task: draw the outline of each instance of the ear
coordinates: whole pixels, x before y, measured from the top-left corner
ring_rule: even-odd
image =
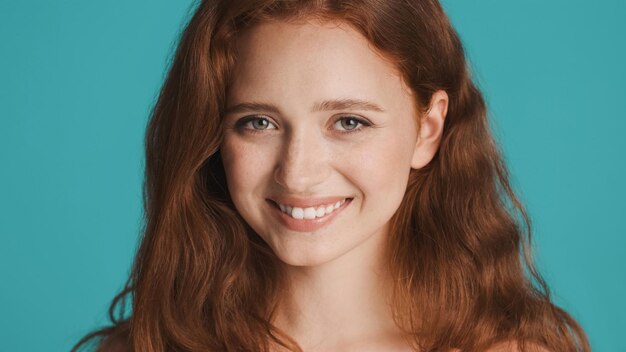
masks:
[[[428,111],[421,117],[420,122],[418,136],[413,155],[411,166],[414,169],[418,169],[427,165],[432,159],[438,150],[442,135],[445,118],[447,114],[449,99],[447,93],[442,90],[438,90],[432,95]]]

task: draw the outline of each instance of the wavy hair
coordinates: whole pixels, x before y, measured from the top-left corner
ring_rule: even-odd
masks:
[[[484,100],[471,78],[461,41],[437,0],[201,0],[183,34],[151,118],[145,140],[146,164],[144,187],[145,226],[132,271],[124,290],[114,299],[110,310],[113,326],[88,334],[74,347],[74,351],[96,341],[99,350],[114,350],[116,346],[136,351],[268,351],[278,346],[293,351],[301,351],[297,343],[270,323],[280,291],[280,263],[267,244],[245,223],[230,200],[219,151],[222,140],[221,118],[224,111],[229,80],[237,55],[234,44],[241,32],[264,20],[319,20],[346,23],[366,37],[374,48],[395,63],[422,109],[426,109],[434,92],[445,89],[450,100],[439,151],[426,167],[411,172],[404,200],[391,221],[389,263],[395,284],[393,306],[395,322],[410,337],[416,351],[443,351],[456,348],[466,351],[483,351],[499,342],[515,340],[523,351],[536,344],[550,351],[591,351],[583,330],[569,314],[552,303],[548,287],[532,264],[530,219],[509,184],[507,169],[490,133]],[[122,303],[132,301],[132,313],[125,315]]]

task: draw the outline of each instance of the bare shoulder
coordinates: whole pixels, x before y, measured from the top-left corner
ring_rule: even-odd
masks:
[[[505,341],[507,342],[502,342],[495,345],[490,348],[487,352],[521,352],[521,349],[516,341]],[[525,345],[526,349],[524,352],[553,352],[537,344],[532,343],[528,343]]]
[[[131,350],[127,341],[121,338],[114,337],[110,337],[102,342],[102,344],[98,347],[97,352],[130,352]]]
[[[123,325],[112,328],[109,334],[102,339],[97,349],[97,352],[131,352],[130,344],[129,329],[127,324],[123,324]]]

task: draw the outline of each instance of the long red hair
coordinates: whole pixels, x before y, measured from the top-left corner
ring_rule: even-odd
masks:
[[[183,35],[147,129],[144,198],[146,223],[133,270],[125,288],[111,305],[112,326],[92,333],[78,343],[75,350],[95,340],[104,351],[118,343],[136,351],[267,351],[278,345],[294,351],[300,350],[297,343],[270,323],[279,292],[279,262],[268,246],[247,226],[230,201],[220,155],[222,136],[221,122],[231,71],[237,58],[234,45],[240,33],[261,21],[314,19],[347,23],[367,38],[374,48],[394,62],[415,94],[418,107],[427,108],[433,92],[446,90],[450,100],[439,152],[426,167],[412,171],[405,196],[391,224],[389,262],[394,281],[394,314],[397,325],[405,331],[419,351],[446,351],[455,347],[465,351],[484,351],[498,342],[516,340],[522,350],[532,343],[553,351],[591,351],[582,328],[563,310],[551,303],[548,287],[533,266],[530,254],[530,220],[511,188],[505,166],[490,133],[483,96],[472,82],[460,39],[437,0],[325,0],[305,1],[283,0],[201,0]],[[127,317],[122,302],[132,299],[132,312]]]

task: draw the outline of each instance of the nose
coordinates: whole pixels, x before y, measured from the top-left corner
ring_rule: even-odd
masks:
[[[303,129],[291,133],[285,136],[286,140],[283,146],[282,158],[277,162],[274,174],[274,180],[290,193],[298,193],[302,194],[311,193],[316,193],[315,188],[328,178],[330,171],[329,159],[330,155],[329,149],[324,141],[324,137],[315,131]]]

